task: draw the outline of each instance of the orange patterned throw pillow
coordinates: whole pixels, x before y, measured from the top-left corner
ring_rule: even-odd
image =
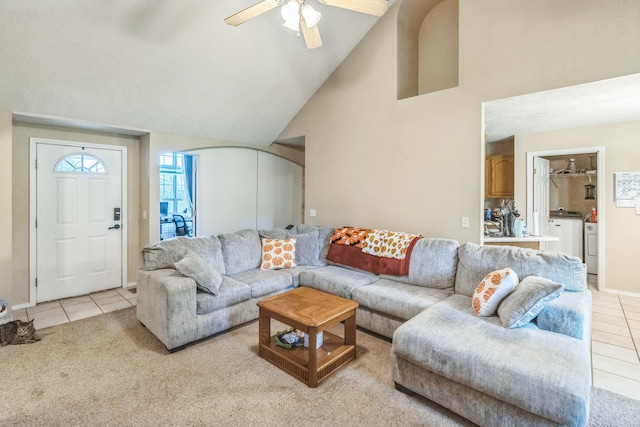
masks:
[[[296,267],[295,254],[296,238],[290,238],[282,240],[263,238],[262,241],[262,258],[261,269],[264,270],[291,268]]]
[[[490,316],[494,315],[500,302],[515,288],[519,281],[517,274],[510,268],[494,271],[488,274],[477,287],[474,293],[472,301],[473,314],[476,316]]]

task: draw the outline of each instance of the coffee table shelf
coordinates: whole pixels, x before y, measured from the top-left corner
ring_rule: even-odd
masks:
[[[261,345],[259,350],[260,356],[286,371],[306,384],[309,384],[309,349],[304,347],[295,347],[291,349],[287,349],[277,345],[275,336],[272,336],[268,346]],[[317,381],[320,382],[343,366],[355,358],[355,345],[346,345],[343,338],[325,331],[323,334],[323,345],[316,350],[317,358]]]
[[[356,314],[357,302],[309,288],[300,287],[293,290],[261,300],[257,304],[259,308],[259,355],[311,387],[315,387],[326,378],[356,357]],[[289,349],[277,345],[275,337],[271,335],[271,318],[309,334],[309,347],[297,347]],[[331,327],[343,322],[344,338],[326,331]],[[316,337],[319,332],[323,332],[323,344],[316,349]]]

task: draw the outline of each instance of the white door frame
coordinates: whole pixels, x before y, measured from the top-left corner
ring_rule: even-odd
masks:
[[[29,177],[30,181],[29,188],[29,293],[29,306],[33,307],[36,305],[37,247],[36,211],[37,201],[36,162],[37,144],[65,145],[79,148],[84,147],[96,149],[107,149],[120,151],[122,155],[121,176],[122,174],[121,186],[122,184],[121,195],[122,199],[121,220],[122,227],[121,230],[121,251],[122,257],[121,264],[122,268],[121,275],[121,281],[123,288],[127,283],[127,272],[128,268],[127,261],[127,232],[128,228],[127,219],[127,147],[90,143],[82,143],[71,141],[49,139],[30,137]]]
[[[597,287],[598,291],[603,291],[606,289],[605,260],[605,218],[606,214],[605,209],[606,192],[605,175],[605,147],[601,146],[595,147],[571,148],[555,150],[549,150],[533,152],[527,152],[526,192],[527,194],[527,218],[532,218],[533,214],[533,178],[533,157],[540,157],[577,154],[597,153],[597,201],[598,223],[598,278]]]

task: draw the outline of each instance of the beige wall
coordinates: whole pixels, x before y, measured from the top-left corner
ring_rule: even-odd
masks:
[[[306,218],[308,222],[333,226],[349,225],[384,228],[477,242],[481,239],[483,133],[481,102],[640,72],[640,55],[636,54],[640,39],[640,3],[635,0],[604,2],[597,0],[578,1],[530,0],[460,0],[459,5],[459,87],[397,101],[397,11],[405,2],[396,2],[287,127],[280,138],[289,138],[304,135],[306,139],[306,210],[317,209],[317,218]],[[461,228],[461,216],[471,217],[470,228]]]
[[[12,112],[0,109],[0,148],[4,148],[3,152],[13,154],[2,157],[0,171],[1,176],[3,200],[11,200],[8,211],[13,212],[0,220],[5,232],[0,248],[0,268],[6,272],[0,286],[0,297],[7,299],[14,305],[28,304],[30,298],[29,291],[29,196],[29,166],[29,150],[31,137],[127,147],[128,198],[127,202],[128,248],[127,283],[135,282],[139,265],[139,251],[146,243],[159,241],[159,221],[157,215],[149,215],[149,212],[156,212],[159,201],[158,159],[161,152],[178,151],[226,144],[215,140],[155,133],[145,135],[140,138],[80,130],[69,128],[20,123],[12,124]],[[285,147],[274,147],[268,151],[304,164],[303,156],[299,151]]]
[[[127,173],[128,177],[127,198],[127,204],[128,268],[127,272],[128,282],[135,282],[138,268],[139,258],[138,248],[139,244],[138,201],[139,195],[139,146],[137,138],[128,136],[120,136],[95,132],[75,130],[58,127],[44,126],[22,123],[15,123],[13,127],[13,153],[11,162],[13,166],[13,196],[12,200],[13,232],[12,260],[13,268],[13,289],[11,296],[13,305],[29,303],[29,172],[30,138],[35,137],[39,138],[127,147]]]
[[[444,0],[431,10],[422,23],[418,38],[418,62],[418,93],[423,94],[458,86],[458,60],[459,56],[458,45],[458,0]]]
[[[424,3],[431,9],[437,0],[398,0],[294,119],[279,139],[305,136],[306,156],[299,162],[300,152],[279,153],[285,157],[305,165],[305,207],[317,209],[318,217],[305,219],[311,223],[336,226],[348,224],[418,232],[427,236],[448,237],[464,241],[481,241],[482,177],[481,160],[484,156],[481,102],[640,72],[640,55],[636,55],[640,39],[640,1],[567,0],[562,2],[555,0],[459,0],[459,87],[398,101],[398,30],[397,25],[398,9],[405,3],[415,8]],[[12,217],[2,220],[6,234],[14,229],[14,235],[0,243],[0,268],[10,263],[11,267],[0,282],[0,291],[15,304],[27,302],[28,206],[22,195],[28,180],[28,135],[82,141],[87,135],[104,142],[113,136],[60,129],[17,126],[12,137],[11,112],[0,111],[0,146],[7,154],[0,161],[0,173],[4,183],[1,191]],[[141,177],[139,182],[129,182],[129,215],[134,215],[129,229],[129,280],[134,280],[139,247],[159,238],[158,216],[147,214],[158,205],[158,155],[164,151],[177,151],[232,144],[215,140],[154,133],[140,137],[138,163],[129,155],[129,177]],[[471,218],[471,228],[460,228],[460,216]],[[399,46],[403,52],[417,52],[418,41],[409,49]],[[622,239],[618,246],[633,250],[633,246]],[[615,282],[631,282],[632,274]],[[138,234],[132,233],[131,226],[138,223]],[[408,59],[417,67],[417,57]],[[412,14],[410,10],[401,15],[406,18]],[[417,36],[419,25],[412,29]],[[608,238],[617,239],[614,231]]]
[[[605,256],[605,288],[618,291],[640,293],[640,284],[637,279],[640,275],[640,264],[632,261],[640,259],[640,218],[632,208],[616,208],[613,199],[613,174],[617,172],[629,172],[640,171],[640,122],[625,123],[527,135],[516,136],[515,143],[516,179],[516,205],[525,207],[527,178],[526,173],[526,160],[527,152],[575,149],[594,147],[604,147],[604,170],[598,170],[599,174],[605,173],[605,188],[598,188],[598,197],[600,202],[604,202],[604,210],[599,211],[599,222],[604,226],[605,240],[604,246]]]
[[[160,230],[159,216],[149,212],[157,212],[159,204],[159,157],[161,153],[195,150],[212,147],[233,146],[240,146],[224,141],[206,138],[193,137],[154,132],[141,137],[141,180],[142,184],[140,201],[140,222],[141,226],[140,243],[139,250],[147,243],[160,241]],[[277,144],[275,144],[264,150],[304,166],[305,158],[304,153],[299,150]]]
[[[0,152],[4,154],[0,158],[0,183],[0,199],[4,205],[11,205],[13,190],[12,186],[13,176],[12,177],[13,169],[11,158],[12,148],[12,112],[0,109]],[[0,229],[3,230],[3,237],[0,241],[0,271],[3,272],[0,281],[0,298],[7,300],[12,306],[13,302],[12,297],[15,293],[13,279],[12,248],[13,224],[13,216],[10,214],[11,210],[5,208],[5,215],[0,216]]]

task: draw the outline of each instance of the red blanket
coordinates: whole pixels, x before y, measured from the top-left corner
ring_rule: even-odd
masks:
[[[406,258],[402,260],[391,258],[380,257],[363,253],[361,249],[355,246],[350,246],[332,243],[327,254],[327,260],[340,264],[357,268],[377,274],[382,274],[400,276],[407,276],[409,273],[409,265],[412,251],[416,243],[422,237],[416,237],[411,242],[407,250]]]

